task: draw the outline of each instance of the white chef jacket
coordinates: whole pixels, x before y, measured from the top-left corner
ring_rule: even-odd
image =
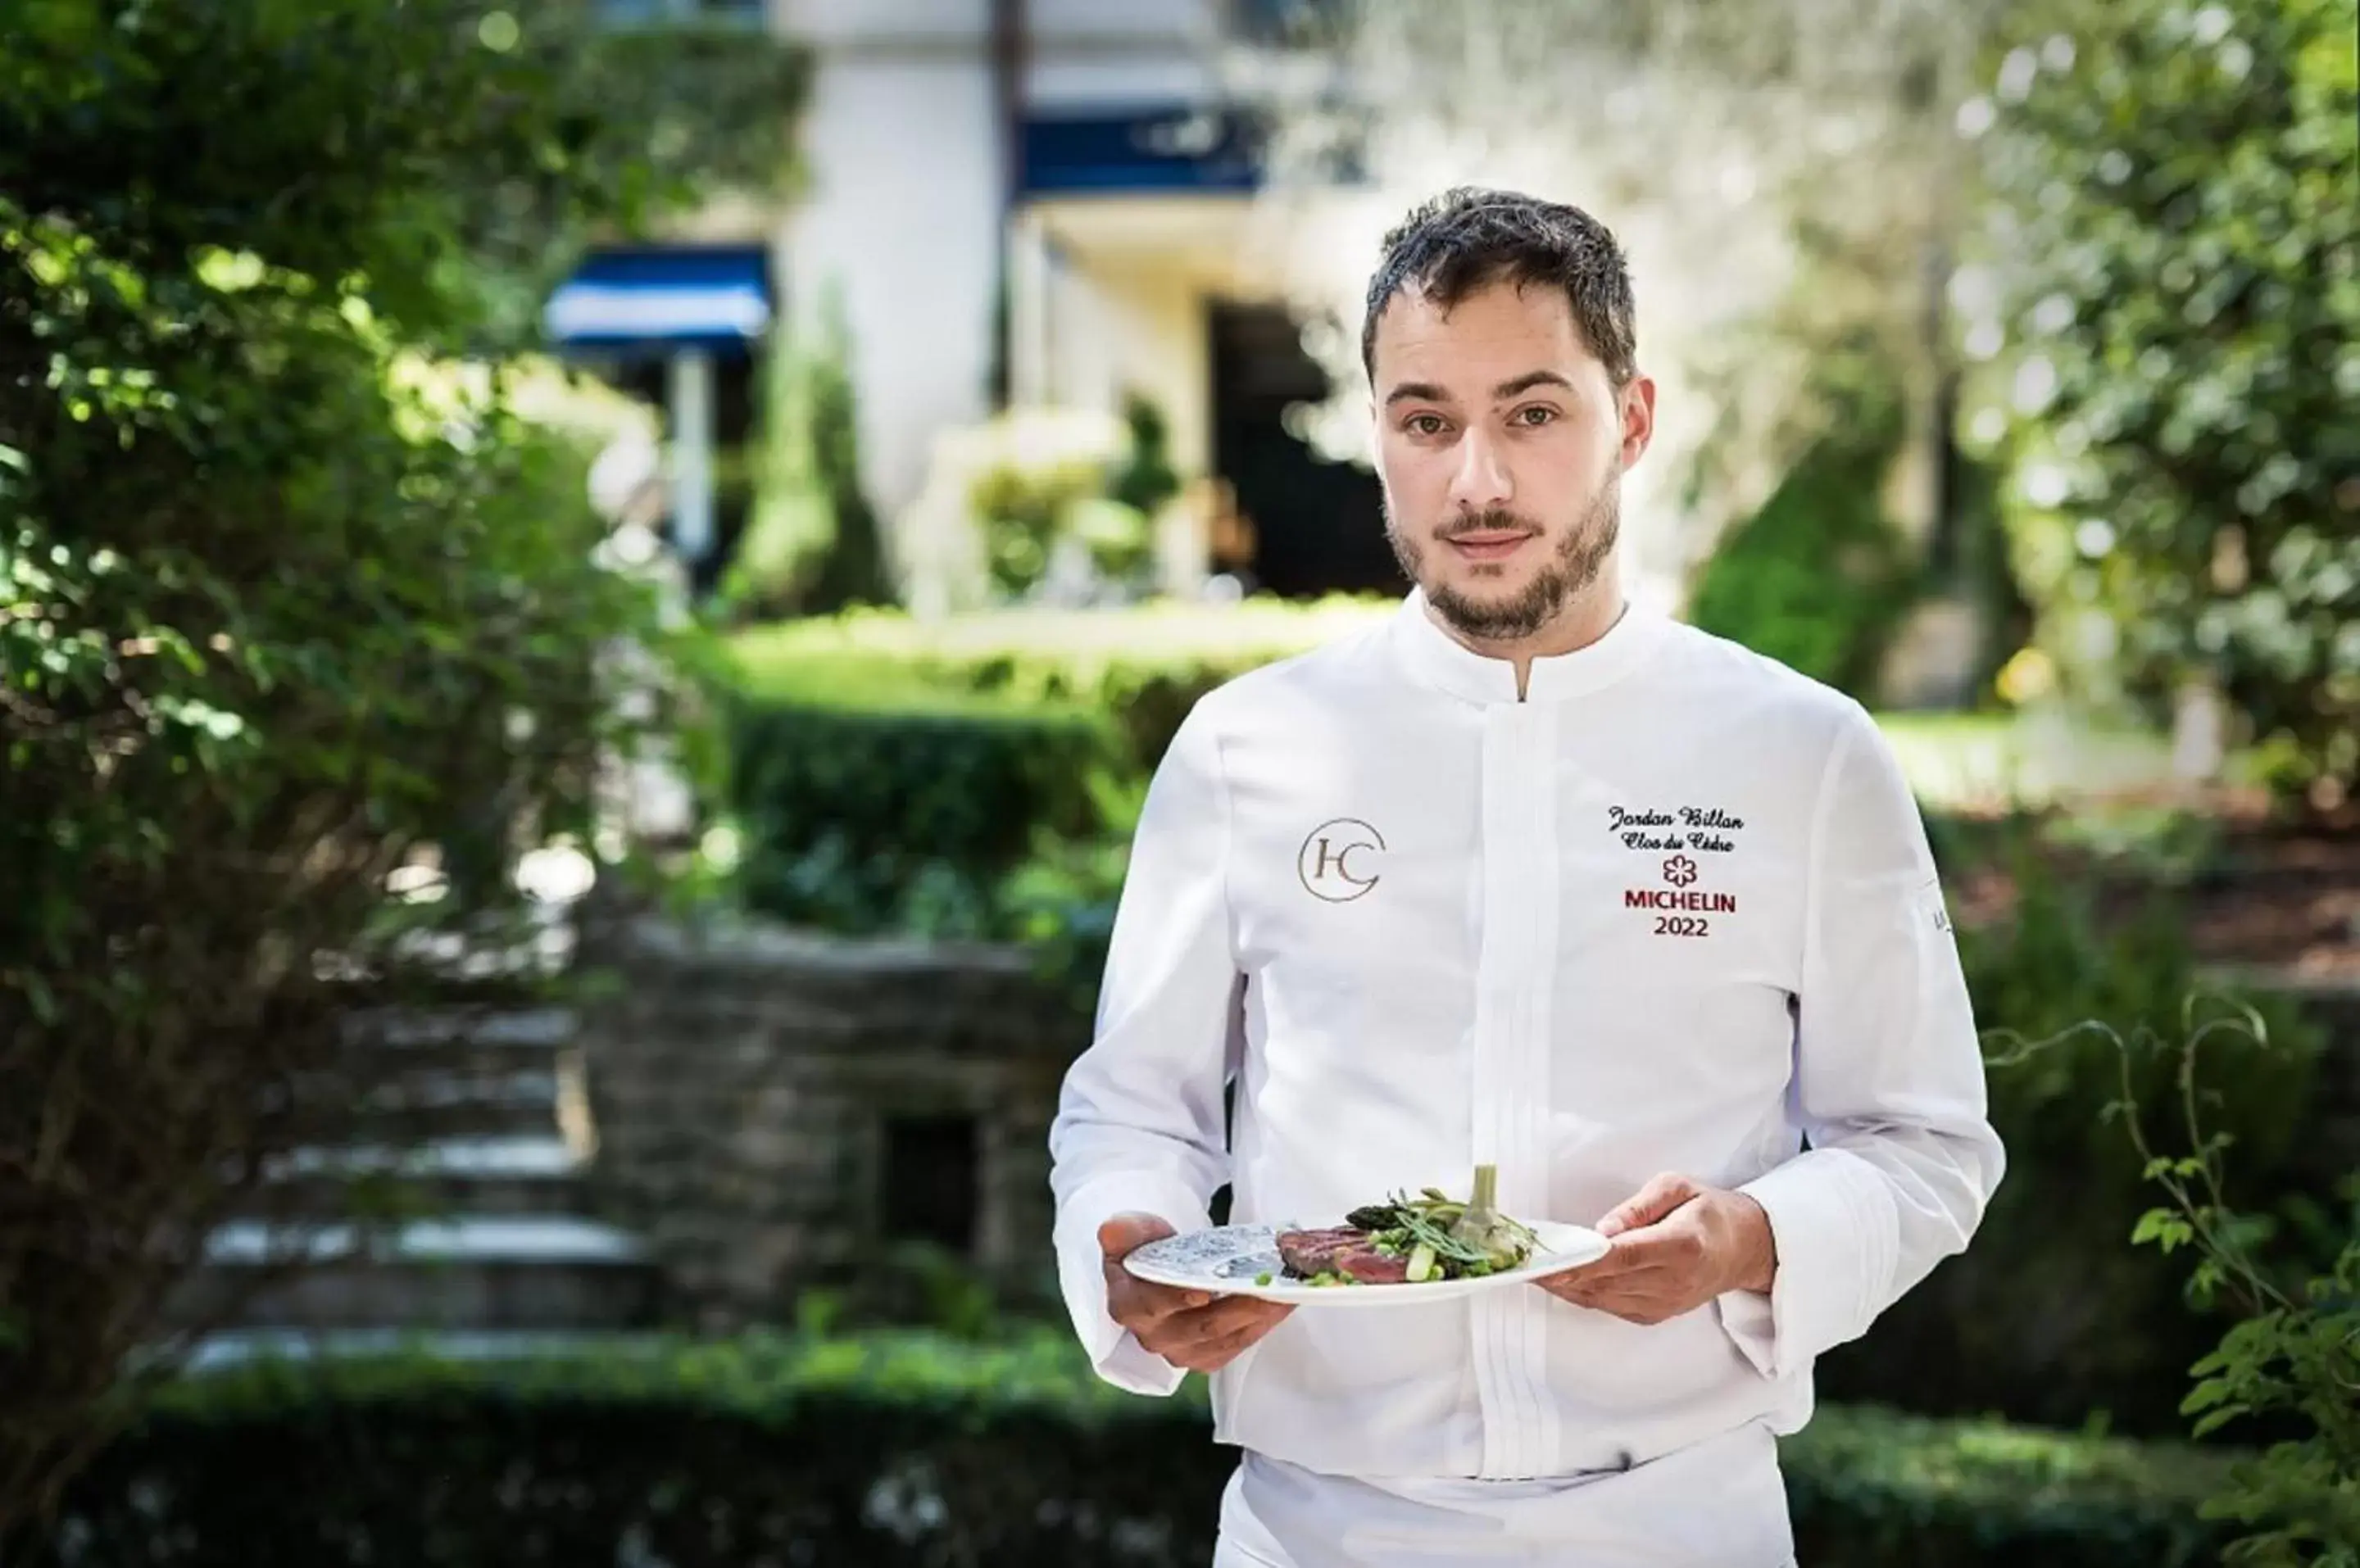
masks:
[[[1142,1210],[1189,1231],[1227,1181],[1235,1222],[1321,1225],[1397,1190],[1467,1191],[1476,1163],[1497,1165],[1499,1206],[1513,1215],[1591,1225],[1661,1171],[1753,1194],[1769,1217],[1779,1265],[1770,1293],[1734,1292],[1676,1320],[1643,1327],[1523,1286],[1420,1307],[1298,1312],[1211,1379],[1217,1437],[1250,1456],[1224,1516],[1255,1490],[1375,1488],[1414,1508],[1496,1497],[1502,1516],[1557,1506],[1579,1485],[1594,1517],[1646,1475],[1747,1432],[1786,1433],[1808,1418],[1811,1367],[1967,1243],[2002,1172],[1973,1022],[1936,869],[1914,801],[1883,737],[1857,702],[1740,648],[1635,606],[1591,646],[1533,662],[1522,699],[1511,663],[1470,652],[1434,624],[1417,593],[1379,626],[1239,678],[1197,702],[1151,782],[1112,937],[1092,1045],[1069,1070],[1051,1136],[1059,1276],[1076,1331],[1102,1377],[1144,1395],[1170,1394],[1183,1378],[1108,1316],[1096,1228],[1114,1213]],[[1241,1522],[1309,1567],[1314,1510],[1279,1508],[1286,1519]],[[1730,1565],[1786,1560],[1760,1516],[1734,1527]],[[1353,1563],[1459,1561],[1373,1550]]]

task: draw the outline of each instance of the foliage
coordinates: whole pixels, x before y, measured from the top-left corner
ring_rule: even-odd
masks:
[[[868,613],[744,630],[729,639],[744,691],[761,700],[798,701],[858,691],[920,691],[987,697],[1008,703],[1068,705],[1106,714],[1119,730],[1140,771],[1153,767],[1194,702],[1207,691],[1251,670],[1371,626],[1393,611],[1392,603],[1336,598],[1306,604],[1263,602],[1218,606],[1153,604],[1120,609],[1074,611],[1034,609],[973,614],[931,623],[895,614]]]
[[[989,570],[994,585],[1009,598],[1022,598],[1047,579],[1058,541],[1075,533],[1080,508],[1107,499],[1109,480],[1124,460],[1127,435],[1120,421],[1085,410],[1034,408],[1011,411],[979,431],[978,462],[967,485],[967,505],[982,529]]]
[[[2045,647],[2088,693],[2129,695],[2159,713],[2189,680],[2215,681],[2261,739],[2287,753],[2295,786],[2328,779],[2315,803],[2333,806],[2360,769],[2360,428],[2349,416],[2360,385],[2360,201],[2353,158],[2355,94],[2355,0],[2282,0],[2242,8],[2169,0],[2050,0],[2022,7],[1993,80],[1986,165],[1994,197],[1984,260],[1954,291],[1971,305],[1970,343],[2007,343],[1984,377],[1978,423],[2005,432],[1997,448],[2014,470],[2010,516],[2018,566],[2041,612]]]
[[[735,804],[745,845],[738,888],[750,908],[782,918],[854,931],[893,930],[1023,941],[1036,948],[1044,975],[1086,1013],[1093,998],[1144,780],[1196,700],[1226,680],[1371,622],[1391,608],[1339,600],[1317,606],[1142,607],[1119,611],[993,613],[928,624],[893,614],[866,613],[743,630],[731,639],[741,696],[734,710]]]
[[[1107,785],[1098,791],[1101,827],[1095,837],[1064,840],[1043,833],[1027,861],[1000,885],[1008,936],[1025,942],[1035,954],[1037,972],[1079,1018],[1088,1018],[1095,1010],[1144,788],[1142,781],[1124,786]]]
[[[2225,1562],[2266,1568],[2360,1568],[2360,1173],[2347,1173],[2339,1198],[2347,1208],[2341,1220],[2320,1203],[2301,1214],[2333,1255],[2315,1263],[2287,1244],[2281,1216],[2240,1212],[2226,1198],[2225,1157],[2237,1139],[2210,1115],[2209,1075],[2200,1072],[2200,1055],[2210,1059],[2223,1040],[2267,1040],[2266,1022],[2247,1010],[2188,1020],[2176,1052],[2180,1079],[2170,1101],[2191,1152],[2160,1153],[2132,1066],[2136,1053],[2117,1034],[2106,1029],[2124,1063],[2122,1096],[2109,1107],[2121,1117],[2148,1177],[2169,1200],[2142,1215],[2130,1238],[2168,1255],[2185,1247],[2195,1256],[2190,1293],[2200,1303],[2230,1296],[2244,1315],[2191,1370],[2198,1381],[2180,1406],[2200,1436],[2238,1421],[2293,1422],[2297,1432],[2237,1465],[2205,1512],[2254,1528],[2225,1552]]]
[[[978,426],[948,431],[937,438],[925,490],[896,523],[901,564],[912,603],[971,608],[985,603],[1007,604],[1048,595],[1064,600],[1136,598],[1149,587],[1155,535],[1148,508],[1139,503],[1174,487],[1160,414],[1134,397],[1123,419],[1091,409],[1048,407],[1012,408]]]
[[[2148,1203],[2138,1160],[2102,1117],[2120,1091],[2124,1063],[2101,1038],[2070,1031],[2086,1018],[2108,1019],[2134,1037],[2170,1038],[2189,996],[2202,989],[2177,899],[2144,869],[2101,909],[2110,873],[2061,867],[2059,850],[2019,822],[1980,848],[2015,884],[2015,905],[2004,917],[1963,923],[1958,935],[1971,994],[1986,1033],[1992,1117],[2009,1152],[2009,1168],[1972,1247],[1883,1315],[1873,1336],[1833,1353],[1820,1367],[1820,1385],[1832,1398],[1896,1399],[1932,1412],[1996,1410],[2016,1419],[2072,1425],[2098,1411],[2121,1430],[2155,1434],[2179,1425],[2170,1378],[2217,1337],[2221,1324],[2190,1311],[2179,1277],[2161,1258],[2119,1247]],[[2223,1041],[2218,1045],[2215,1116],[2246,1152],[2245,1201],[2269,1213],[2321,1188],[2349,1137],[2340,1142],[2314,1089],[2321,1036],[2281,998],[2257,998],[2270,1042]],[[2135,1083],[2144,1095],[2168,1092],[2176,1069],[2166,1052],[2135,1053]],[[1973,864],[1955,831],[1940,837],[1955,885],[1964,886]],[[2018,1048],[2026,1039],[2050,1042],[2036,1052]]]
[[[1144,517],[1153,517],[1181,490],[1181,482],[1171,458],[1168,421],[1154,401],[1134,391],[1124,397],[1124,420],[1130,436],[1124,460],[1108,486],[1108,496]]]
[[[778,918],[843,932],[898,931],[947,938],[989,938],[1009,933],[997,889],[1031,856],[1039,838],[1089,838],[1103,828],[1093,784],[1115,756],[1104,726],[1087,713],[920,693],[899,703],[874,686],[809,702],[736,702],[730,719],[733,803],[745,845],[737,887],[748,909]]]
[[[853,605],[891,603],[876,516],[866,496],[859,471],[857,411],[841,294],[829,290],[815,327],[806,332],[781,325],[766,346],[760,455],[752,516],[724,583],[724,597],[735,613],[757,619],[811,612],[833,613]]]
[[[638,583],[596,563],[602,530],[585,503],[586,448],[531,421],[507,366],[449,365],[444,347],[499,339],[497,303],[482,289],[539,213],[571,227],[638,220],[677,186],[630,146],[639,135],[553,6],[493,8],[466,0],[330,7],[288,0],[159,0],[135,6],[38,0],[9,8],[0,49],[0,1525],[37,1508],[130,1406],[118,1375],[225,1211],[250,1203],[273,1156],[341,1128],[363,1093],[336,1046],[342,1010],[446,984],[453,942],[500,959],[518,896],[499,875],[516,835],[590,834],[600,759],[673,715],[665,660],[677,645]],[[474,841],[494,874],[455,879],[439,903],[394,903],[388,878]],[[635,644],[655,659],[654,702],[628,719],[608,701],[613,656]]]
[[[1827,430],[1808,447],[1756,514],[1735,526],[1710,559],[1695,588],[1689,615],[1693,624],[1862,698],[1874,702],[1882,656],[1915,594],[1918,574],[1905,541],[1881,505],[1885,478],[1901,448],[1906,425],[1899,393],[1868,352],[1852,354],[1841,376],[1823,375],[1821,397],[1832,409]]]
[[[1090,1377],[1066,1334],[1048,1332],[981,1345],[913,1335],[621,1345],[511,1365],[402,1357],[338,1367],[259,1367],[181,1384],[85,1477],[51,1540],[30,1544],[29,1568],[71,1560],[89,1568],[498,1561],[523,1565],[640,1559],[716,1568],[758,1559],[891,1565],[1061,1563],[1153,1568],[1207,1561],[1232,1452],[1212,1443],[1199,1380],[1168,1401],[1126,1397]],[[2151,1568],[2205,1560],[2195,1501],[2218,1482],[2221,1461],[2178,1448],[1830,1407],[1784,1446],[1783,1460],[1806,1560],[1840,1568],[1907,1559],[1943,1568],[2061,1563]]]
[[[345,235],[366,231],[381,236],[366,293],[374,313],[439,346],[513,347],[531,343],[546,291],[593,233],[638,232],[716,182],[772,190],[792,180],[788,140],[809,70],[803,54],[736,31],[678,27],[619,35],[575,0],[409,0],[398,6],[308,5],[305,0],[158,0],[126,13],[86,0],[23,0],[0,27],[0,187],[27,212],[74,212],[169,171],[143,212],[114,213],[109,224],[164,255],[211,245],[334,284],[353,258]]]

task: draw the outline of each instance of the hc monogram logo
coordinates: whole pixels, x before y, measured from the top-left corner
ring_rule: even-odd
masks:
[[[1307,891],[1325,901],[1340,903],[1357,899],[1373,888],[1382,878],[1371,866],[1387,849],[1382,837],[1372,826],[1358,819],[1339,818],[1315,828],[1298,851],[1298,877]]]

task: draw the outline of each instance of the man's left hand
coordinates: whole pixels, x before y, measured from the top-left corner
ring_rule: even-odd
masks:
[[[1665,1173],[1648,1181],[1638,1193],[1601,1219],[1596,1228],[1612,1241],[1612,1251],[1593,1264],[1543,1279],[1539,1285],[1559,1299],[1643,1324],[1655,1324],[1679,1316],[1731,1290],[1768,1291],[1776,1273],[1775,1242],[1766,1214],[1756,1201],[1743,1193],[1705,1187],[1684,1176]]]

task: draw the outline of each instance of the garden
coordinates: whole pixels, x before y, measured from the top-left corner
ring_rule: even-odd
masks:
[[[1103,418],[1079,445],[979,438],[967,491],[975,606],[909,608],[862,474],[841,325],[776,350],[748,531],[710,602],[667,600],[586,498],[596,452],[635,412],[542,352],[531,306],[593,234],[641,232],[724,186],[793,193],[807,53],[690,30],[620,49],[566,5],[424,0],[378,6],[31,0],[0,26],[0,1562],[66,1568],[443,1563],[1173,1565],[1205,1563],[1229,1455],[1210,1443],[1202,1390],[1138,1401],[1094,1380],[1042,1292],[983,1287],[938,1257],[901,1292],[807,1291],[759,1329],[713,1336],[671,1323],[588,1345],[482,1358],[439,1348],[185,1371],[164,1303],[205,1262],[205,1237],[336,1105],[366,1096],[337,1043],[354,1008],[557,996],[595,1007],[595,978],[476,963],[544,930],[518,855],[577,856],[611,897],[688,925],[762,922],[852,942],[977,943],[1020,953],[1082,1041],[1144,783],[1194,701],[1224,681],[1390,615],[1385,599],[1185,601],[1152,590],[1153,519],[1182,490],[1152,407]],[[1756,328],[1811,352],[1766,479],[1696,471],[1732,512],[1684,581],[1683,615],[1868,701],[1918,789],[1950,891],[2011,1171],[1974,1246],[1819,1368],[1819,1414],[1782,1453],[1805,1563],[2360,1565],[2360,175],[2353,0],[2202,7],[2174,0],[2029,0],[1980,7],[1957,83],[1902,94],[1955,186],[1933,345],[1890,298],[1927,253],[1808,223],[1797,288]],[[694,790],[692,828],[642,842],[612,822],[612,765],[655,745]],[[1935,623],[1973,628],[1939,702],[1900,681]],[[1939,528],[1896,521],[1891,473],[1932,450]]]

